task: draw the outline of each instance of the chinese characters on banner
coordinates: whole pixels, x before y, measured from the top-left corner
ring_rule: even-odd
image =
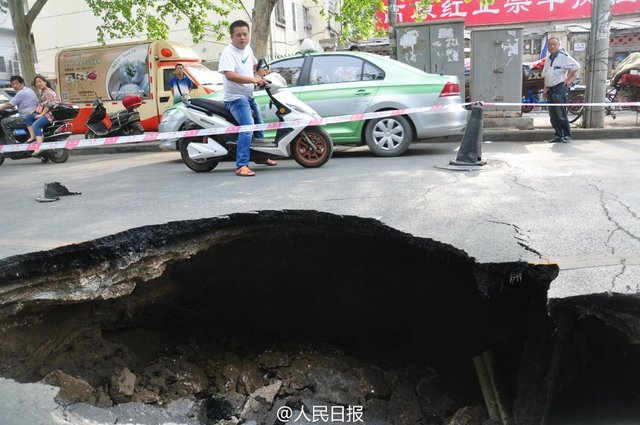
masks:
[[[443,0],[439,3],[433,2],[422,14],[427,16],[426,21],[448,19],[464,19],[466,27],[485,25],[522,23],[533,22],[586,19],[590,17],[592,4],[592,0],[497,0],[491,5],[482,6],[478,0],[473,0],[467,4],[462,0]],[[397,0],[397,23],[416,22],[415,0]],[[613,0],[612,11],[614,15],[640,13],[640,0]],[[386,30],[388,29],[388,14],[378,11],[377,16],[378,23]],[[384,4],[388,4],[388,0],[384,0]]]

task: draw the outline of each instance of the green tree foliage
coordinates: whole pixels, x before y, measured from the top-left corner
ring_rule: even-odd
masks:
[[[135,37],[145,33],[149,39],[169,39],[169,21],[180,22],[186,20],[194,42],[200,42],[206,33],[212,34],[220,39],[227,34],[229,12],[243,7],[240,0],[86,0],[94,15],[102,18],[103,24],[98,27],[98,41],[102,43],[111,38]],[[335,14],[324,18],[335,20],[341,30],[341,40],[367,39],[375,35],[383,35],[381,27],[376,26],[376,12],[381,11],[388,12],[383,0],[339,0],[337,4]],[[261,29],[270,28],[270,15],[277,0],[255,0],[251,27]],[[444,0],[416,0],[417,16],[425,16],[429,6],[433,3],[438,3]],[[212,23],[201,18],[212,12],[221,18]],[[483,4],[491,4],[495,0],[463,0],[467,3],[476,2]],[[313,0],[319,5],[324,5],[324,0]]]
[[[375,14],[379,11],[384,9],[385,13],[387,9],[382,0],[343,0],[336,5],[336,10],[333,18],[341,29],[340,39],[343,41],[348,40],[358,40],[371,38],[375,34],[380,35],[379,28],[376,27],[376,21]]]
[[[143,33],[150,39],[169,39],[170,22],[187,21],[194,43],[202,40],[206,31],[210,31],[220,39],[226,34],[229,23],[227,18],[231,10],[239,8],[239,0],[139,0],[85,0],[94,14],[102,19],[103,24],[97,27],[98,35],[98,41],[102,43],[111,38],[136,37]],[[214,23],[201,19],[211,11],[222,18]]]

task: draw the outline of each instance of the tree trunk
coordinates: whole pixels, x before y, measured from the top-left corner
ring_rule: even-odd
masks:
[[[33,22],[48,0],[36,0],[30,10],[25,11],[24,7],[27,3],[23,0],[7,0],[7,4],[12,21],[16,36],[18,51],[18,56],[21,66],[21,73],[27,85],[31,85],[35,76],[35,47],[31,41],[31,30]]]
[[[390,58],[398,60],[397,51],[397,34],[396,30],[397,20],[397,7],[396,0],[388,0],[388,7],[389,29],[388,31],[389,45]]]
[[[256,0],[254,6],[252,13],[251,44],[254,53],[257,58],[267,58],[268,48],[268,42],[270,35],[270,26],[271,14],[274,7],[278,0]]]
[[[25,2],[22,0],[8,0],[8,5],[16,36],[17,42],[19,60],[21,65],[22,75],[27,85],[30,86],[35,76],[34,47],[31,41],[31,23],[28,19],[23,6]]]

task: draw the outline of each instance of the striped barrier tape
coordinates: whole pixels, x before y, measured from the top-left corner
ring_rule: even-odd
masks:
[[[586,106],[591,107],[595,106],[608,107],[625,107],[640,106],[640,102],[623,102],[613,103],[609,102],[593,103],[551,103],[541,102],[533,103],[535,102],[505,103],[477,102],[471,102],[463,104],[466,105],[480,104],[484,106],[515,106],[520,107],[525,105],[530,106],[542,106],[546,107],[551,106],[562,106],[569,107]]]
[[[90,139],[76,139],[43,143],[17,144],[0,145],[0,153],[40,150],[63,149],[73,150],[72,149],[144,142],[222,134],[231,134],[252,131],[259,131],[322,125],[353,121],[367,120],[437,110],[441,110],[451,107],[474,105],[478,104],[482,106],[513,106],[520,107],[524,105],[555,106],[608,106],[615,107],[640,106],[640,102],[604,103],[564,103],[560,104],[542,103],[503,103],[481,102],[468,102],[460,104],[443,105],[363,113],[304,120],[298,120],[249,125],[221,127],[161,133],[145,133],[140,135],[124,136]]]
[[[40,150],[61,149],[71,149],[153,141],[186,137],[195,137],[222,134],[230,134],[242,132],[272,130],[284,128],[295,128],[318,125],[322,125],[352,121],[356,121],[395,116],[427,111],[441,110],[453,105],[438,105],[434,106],[364,113],[305,120],[298,120],[249,125],[221,127],[161,133],[147,133],[140,135],[111,137],[94,139],[77,139],[42,143],[39,147],[37,143],[0,145],[0,153]]]

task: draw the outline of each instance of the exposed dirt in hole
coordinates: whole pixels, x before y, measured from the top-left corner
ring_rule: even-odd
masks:
[[[580,406],[580,388],[597,388],[594,383],[615,384],[571,369],[572,361],[584,354],[570,341],[580,334],[590,355],[602,341],[620,348],[621,356],[596,353],[595,366],[605,371],[614,360],[630,367],[639,354],[628,347],[629,332],[617,335],[605,326],[591,336],[591,330],[603,325],[603,314],[558,304],[559,326],[548,316],[546,290],[558,271],[555,266],[533,266],[522,263],[480,264],[450,246],[400,233],[371,220],[310,212],[290,211],[238,215],[135,229],[85,244],[0,260],[0,375],[23,382],[43,381],[63,388],[58,397],[69,412],[104,423],[135,413],[124,408],[134,402],[168,407],[165,420],[193,424],[235,423],[280,424],[275,415],[283,405],[311,417],[313,408],[361,409],[366,424],[490,424],[472,358],[489,351],[494,358],[496,382],[510,423],[539,424],[551,410],[551,419],[573,418],[572,412]],[[631,382],[620,395],[633,399],[636,389]],[[597,317],[593,322],[573,320],[584,316]]]
[[[587,424],[636,424],[640,416],[640,299],[635,295],[609,294],[594,294],[552,301],[550,310],[557,319],[558,363],[554,386],[555,395],[549,417],[552,424],[578,423]]]

